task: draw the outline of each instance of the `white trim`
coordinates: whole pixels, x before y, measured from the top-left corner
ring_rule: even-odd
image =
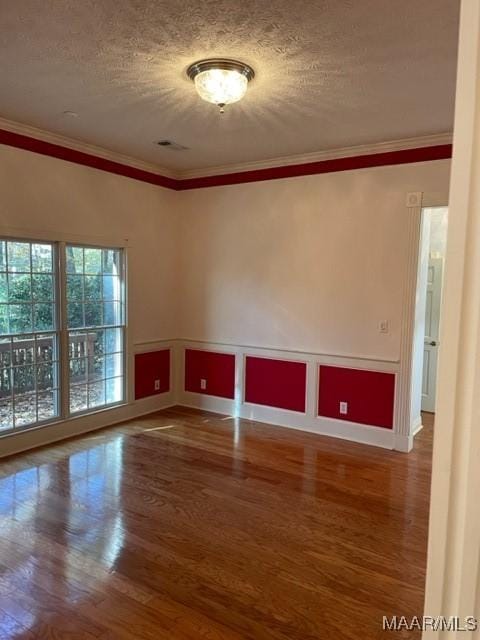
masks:
[[[334,364],[341,362],[347,366],[351,363],[355,362],[358,367],[358,361],[363,361],[367,363],[373,362],[380,367],[379,370],[384,371],[389,370],[398,371],[399,359],[387,359],[379,357],[348,353],[315,352],[305,351],[300,348],[292,349],[268,345],[260,347],[255,345],[245,344],[236,344],[224,342],[214,342],[189,338],[177,338],[175,341],[189,348],[204,349],[214,348],[226,352],[237,353],[239,349],[246,351],[251,351],[253,356],[255,354],[273,357],[278,357],[284,354],[289,354],[289,359],[298,359],[303,361],[307,358],[320,358],[325,359],[325,364],[329,363]]]
[[[179,401],[179,405],[187,407],[201,409],[215,413],[273,425],[338,438],[388,449],[395,449],[395,435],[392,429],[378,427],[318,416],[314,417],[297,412],[248,403],[238,404],[235,400],[231,400],[187,392],[182,392]]]
[[[55,243],[56,258],[57,302],[55,309],[57,318],[57,322],[59,357],[58,367],[59,379],[59,401],[60,419],[65,421],[70,415],[70,372],[69,345],[68,313],[67,292],[67,267],[66,244],[64,241]]]
[[[408,453],[412,450],[413,446],[413,435],[407,435],[396,433],[394,436],[394,444],[393,448],[397,451],[401,452]]]
[[[133,350],[134,354],[138,354],[147,353],[154,351],[166,349],[173,349],[177,340],[158,339],[160,340],[153,340],[138,342],[133,343]]]
[[[480,440],[478,399],[480,395],[480,193],[478,182],[480,163],[480,4],[477,0],[462,0],[461,5],[453,154],[443,300],[441,322],[430,512],[425,611],[428,616],[457,616],[463,621],[464,616],[480,616],[479,586],[480,582],[480,511],[478,507],[478,488],[480,484]],[[466,635],[460,631],[451,633],[427,631],[423,638],[460,638]],[[469,632],[471,637],[478,637],[478,630]]]
[[[434,193],[412,192],[406,194],[405,225],[408,238],[408,247],[406,257],[406,272],[404,278],[400,344],[400,357],[395,396],[395,416],[394,421],[397,438],[395,447],[402,451],[409,451],[413,446],[413,437],[418,431],[418,416],[413,416],[412,411],[413,383],[413,349],[418,280],[418,263],[420,247],[421,230],[423,211],[428,201],[430,207],[434,203],[438,206],[448,206],[448,193]]]
[[[203,169],[196,169],[180,171],[176,176],[180,179],[198,178],[216,175],[227,175],[233,173],[286,166],[311,163],[347,157],[354,157],[360,155],[366,155],[448,144],[452,143],[452,133],[447,133],[402,139],[371,144],[353,146],[333,149],[304,154],[298,154],[259,161],[239,163],[230,165],[219,165]]]
[[[24,124],[0,118],[0,128],[12,132],[81,152],[169,178],[177,180],[206,177],[214,175],[226,175],[239,172],[309,163],[346,157],[350,157],[440,145],[450,144],[452,140],[452,134],[448,132],[439,134],[415,137],[377,143],[324,150],[305,154],[296,154],[257,161],[188,170],[173,170],[155,163],[150,163],[94,145]]]
[[[408,246],[406,258],[406,272],[404,278],[400,347],[400,368],[396,386],[395,419],[396,445],[402,451],[410,451],[413,445],[411,400],[412,396],[412,388],[413,344],[417,279],[417,270],[422,209],[421,204],[422,194],[418,193],[407,194],[406,201],[416,206],[406,206],[405,224],[408,236]]]
[[[431,208],[444,207],[448,207],[448,197],[446,197],[445,192],[426,192],[422,194],[422,198],[421,203],[422,209]]]
[[[423,425],[421,415],[417,420],[412,426],[412,436],[414,437],[423,429]]]
[[[125,320],[124,332],[125,338],[124,355],[125,377],[124,385],[126,396],[126,400],[129,404],[134,401],[135,389],[134,353],[135,353],[133,340],[134,328],[132,325],[132,318],[130,298],[132,275],[130,266],[131,258],[131,246],[124,249],[123,265],[124,271],[124,288],[125,304],[124,309],[125,315],[124,322]]]
[[[95,236],[55,231],[46,231],[42,229],[37,229],[16,227],[0,224],[0,236],[7,237],[12,240],[26,240],[32,242],[48,242],[89,245],[95,247],[124,249],[131,246],[128,238],[121,238],[110,235],[106,236]]]
[[[135,168],[174,179],[178,177],[177,173],[171,170],[156,164],[145,162],[123,154],[58,134],[24,124],[2,118],[0,118],[0,129],[26,136],[77,151],[88,154]]]

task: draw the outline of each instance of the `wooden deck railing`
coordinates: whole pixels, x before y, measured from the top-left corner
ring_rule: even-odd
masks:
[[[11,340],[4,342],[0,342],[0,398],[9,396],[12,390],[16,393],[27,393],[36,389],[40,390],[55,386],[56,367],[51,363],[58,359],[55,346],[56,337],[52,335],[39,337],[32,339]],[[93,372],[95,355],[94,351],[96,335],[93,331],[85,334],[72,335],[69,340],[70,374],[72,380],[80,379]]]

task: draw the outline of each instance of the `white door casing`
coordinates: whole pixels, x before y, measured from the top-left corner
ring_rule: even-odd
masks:
[[[429,529],[429,541],[425,606],[424,613],[429,616],[458,616],[462,624],[466,615],[480,619],[480,510],[478,506],[478,488],[480,484],[480,318],[480,189],[479,185],[480,155],[480,2],[476,0],[462,0],[461,5],[453,152],[445,269],[438,378]],[[479,632],[429,630],[424,631],[423,638],[458,640],[468,637],[479,637]]]
[[[443,258],[429,258],[426,299],[424,354],[423,363],[422,386],[422,411],[435,412],[435,407],[436,376],[438,355],[441,299],[443,271]]]

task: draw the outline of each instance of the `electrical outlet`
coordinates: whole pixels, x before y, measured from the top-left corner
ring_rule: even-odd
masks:
[[[156,379],[154,383],[154,390],[156,391],[160,390],[160,380],[158,379]]]
[[[339,404],[339,413],[345,415],[348,413],[348,403],[344,401],[341,401]]]
[[[388,333],[389,331],[389,324],[388,320],[381,320],[379,324],[379,332],[382,333]]]
[[[201,390],[206,390],[207,386],[207,380],[205,379],[201,379],[200,382],[200,386]]]

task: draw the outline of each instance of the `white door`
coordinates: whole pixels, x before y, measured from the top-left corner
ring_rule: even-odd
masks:
[[[429,262],[428,271],[426,305],[425,330],[424,357],[422,388],[422,411],[435,412],[435,407],[436,376],[438,355],[439,339],[439,327],[442,286],[443,264],[443,258],[430,258]]]

